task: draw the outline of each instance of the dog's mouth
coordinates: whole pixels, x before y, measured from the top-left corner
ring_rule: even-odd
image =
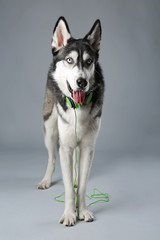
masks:
[[[81,104],[84,102],[85,96],[85,92],[81,91],[73,91],[73,98],[76,103]]]
[[[68,80],[67,83],[68,89],[71,94],[71,96],[74,100],[75,102],[79,104],[83,104],[85,97],[85,92],[81,90],[74,91],[71,87],[69,83],[68,84]]]

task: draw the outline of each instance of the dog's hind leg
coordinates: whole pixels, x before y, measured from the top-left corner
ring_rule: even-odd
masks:
[[[39,183],[38,188],[41,189],[46,189],[50,187],[52,178],[52,175],[55,169],[56,155],[56,150],[58,138],[57,121],[57,115],[56,108],[53,108],[52,114],[51,115],[48,120],[47,119],[44,123],[44,128],[45,136],[44,141],[45,139],[45,145],[48,151],[48,163],[45,175],[41,182]]]
[[[50,187],[51,183],[52,174],[53,174],[55,168],[56,154],[56,150],[58,139],[57,117],[57,111],[56,107],[54,103],[54,96],[52,91],[47,87],[46,86],[45,98],[43,108],[44,131],[44,137],[45,145],[48,151],[48,163],[46,172],[43,179],[42,180],[39,184],[38,187],[40,189],[45,189]]]

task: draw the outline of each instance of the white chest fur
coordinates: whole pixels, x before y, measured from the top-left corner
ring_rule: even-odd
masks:
[[[77,136],[77,141],[78,145],[85,146],[94,146],[100,125],[100,118],[92,119],[90,113],[91,105],[89,104],[90,105],[80,107],[76,109],[77,121],[77,130],[76,128]],[[74,148],[75,138],[75,114],[73,109],[72,108],[68,108],[66,112],[64,111],[60,105],[57,105],[60,115],[58,118],[58,127],[60,144],[61,144],[65,147],[70,148]]]

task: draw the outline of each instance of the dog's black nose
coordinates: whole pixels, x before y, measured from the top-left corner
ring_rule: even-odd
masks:
[[[81,88],[83,89],[84,88],[87,86],[87,82],[86,79],[82,78],[78,78],[80,79],[77,79],[77,85]]]

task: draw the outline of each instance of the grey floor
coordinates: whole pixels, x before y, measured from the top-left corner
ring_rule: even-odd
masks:
[[[45,191],[37,189],[37,185],[44,173],[47,161],[46,160],[47,156],[45,152],[41,153],[11,153],[0,154],[0,239],[7,240],[33,240],[84,239],[95,239],[102,238],[112,240],[122,239],[125,240],[131,239],[142,240],[160,240],[160,156],[140,154],[113,154],[96,152],[88,184],[87,192],[91,194],[94,187],[99,187],[102,191],[110,193],[110,203],[99,203],[90,207],[96,218],[93,223],[78,222],[74,227],[68,228],[57,223],[63,212],[64,204],[54,202],[54,197],[61,193],[64,189],[61,177],[60,165],[58,160],[51,188]]]

